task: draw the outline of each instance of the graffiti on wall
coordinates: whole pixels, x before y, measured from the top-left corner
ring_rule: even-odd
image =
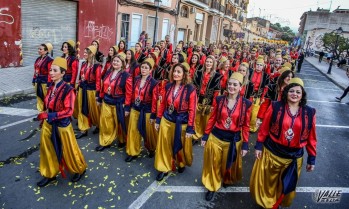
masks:
[[[2,11],[9,11],[9,8],[7,7],[2,7],[4,8],[0,8],[0,23],[3,23],[11,25],[13,24],[15,20],[13,16],[11,14],[7,14]]]
[[[97,25],[96,26],[95,21],[85,21],[84,32],[84,37],[95,39],[105,39],[109,41],[114,37],[112,37],[113,33],[113,29],[108,26],[103,25]]]
[[[28,30],[28,32],[29,38],[33,39],[42,40],[49,40],[54,44],[62,43],[64,41],[64,34],[66,34],[66,33],[74,30],[74,27],[71,25],[62,25],[55,28],[44,28],[36,26],[30,27]]]

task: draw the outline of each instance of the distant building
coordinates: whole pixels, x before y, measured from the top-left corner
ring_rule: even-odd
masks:
[[[268,38],[268,34],[270,30],[270,21],[259,17],[254,17],[250,18],[247,18],[246,21],[246,31],[247,35],[245,35],[245,41],[251,42],[254,41],[261,39],[265,39]]]
[[[349,37],[349,9],[340,9],[338,8],[331,12],[329,10],[323,9],[318,8],[316,11],[312,11],[304,12],[300,19],[300,25],[298,30],[300,35],[304,41],[303,45],[305,49],[313,49],[316,51],[321,51],[323,48],[323,44],[321,40],[325,33],[329,33],[341,27],[342,27],[343,31],[342,35],[345,37]]]

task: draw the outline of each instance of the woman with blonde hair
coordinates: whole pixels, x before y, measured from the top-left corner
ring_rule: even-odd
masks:
[[[195,130],[196,134],[193,137],[194,140],[199,140],[203,135],[210,114],[212,109],[215,104],[215,99],[220,93],[221,87],[220,82],[222,77],[216,70],[217,67],[215,57],[209,54],[206,59],[204,66],[199,70],[194,73],[193,83],[196,88],[197,93],[198,97],[198,102],[195,121]]]
[[[177,165],[179,173],[183,173],[185,169],[185,166],[191,166],[193,158],[192,157],[192,147],[191,136],[195,133],[194,128],[194,124],[197,99],[195,88],[191,83],[189,75],[189,65],[186,63],[178,63],[173,66],[169,76],[170,82],[166,84],[165,89],[162,93],[162,99],[157,114],[155,127],[159,132],[154,165],[159,172],[155,180],[160,181],[167,175],[170,170],[175,171]]]
[[[246,98],[247,89],[249,82],[249,77],[250,71],[249,66],[247,62],[244,62],[240,64],[237,70],[237,72],[238,72],[242,74],[244,78],[243,79],[242,88],[240,92],[240,95],[245,98]]]
[[[87,136],[89,130],[92,125],[96,126],[95,131],[94,129],[93,134],[99,133],[99,120],[100,112],[96,102],[97,98],[98,98],[101,85],[101,75],[102,67],[96,60],[95,55],[98,49],[92,45],[84,49],[84,55],[85,61],[82,63],[81,68],[79,81],[78,102],[79,106],[78,121],[78,127],[81,132],[77,135],[77,139]]]
[[[132,76],[125,71],[125,63],[126,55],[122,52],[112,58],[112,66],[106,73],[102,81],[102,87],[99,96],[98,100],[98,104],[101,105],[100,130],[99,137],[99,145],[94,149],[97,151],[102,151],[106,148],[109,148],[114,140],[117,138],[119,141],[118,147],[124,147],[126,143],[127,132],[126,117],[128,117],[130,110],[131,99],[132,91]]]

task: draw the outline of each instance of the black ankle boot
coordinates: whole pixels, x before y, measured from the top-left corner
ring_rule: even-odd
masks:
[[[81,174],[75,173],[71,180],[73,182],[77,182],[81,179],[84,174],[85,174],[86,170]]]
[[[76,138],[77,139],[79,139],[88,135],[87,130],[86,132],[82,132],[77,135]]]
[[[38,185],[36,186],[43,187],[47,185],[51,182],[57,179],[55,178],[57,177],[49,178],[44,177],[44,178],[36,184]]]
[[[163,172],[159,172],[156,178],[157,181],[162,181],[164,177],[168,175],[168,173]]]
[[[130,162],[137,158],[137,156],[129,156],[131,155],[127,156],[127,159],[126,157],[125,162]]]
[[[215,192],[211,191],[207,191],[205,199],[208,201],[211,201],[213,197]]]
[[[112,147],[110,146],[112,145],[102,146],[100,145],[96,147],[95,150],[95,151],[99,151],[99,152],[104,150],[104,149]]]

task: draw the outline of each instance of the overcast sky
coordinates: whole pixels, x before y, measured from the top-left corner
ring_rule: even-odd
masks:
[[[269,20],[273,23],[279,22],[283,26],[288,26],[296,32],[298,31],[299,24],[301,15],[305,12],[310,10],[315,11],[318,7],[328,9],[329,9],[331,5],[331,11],[335,10],[339,5],[341,9],[349,9],[349,0],[295,0],[250,0],[248,8],[248,17],[261,17]]]

